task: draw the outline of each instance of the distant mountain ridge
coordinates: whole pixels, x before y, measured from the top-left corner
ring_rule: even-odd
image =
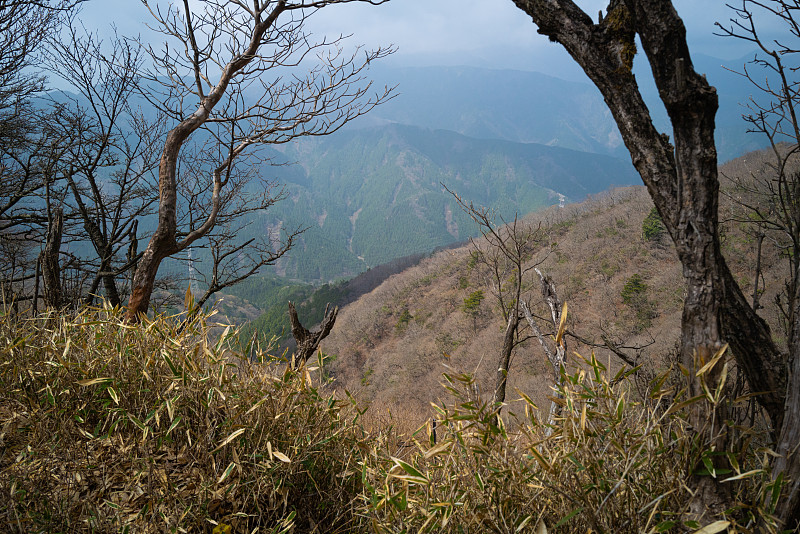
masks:
[[[260,154],[279,162],[297,162],[292,166],[262,167],[259,174],[285,185],[290,197],[265,212],[252,214],[252,224],[240,237],[260,237],[279,228],[309,227],[294,250],[278,264],[275,274],[315,283],[350,277],[395,258],[420,253],[470,237],[476,229],[441,185],[447,185],[469,202],[493,208],[506,218],[527,213],[563,200],[575,201],[608,188],[640,183],[611,117],[598,91],[588,83],[573,82],[534,72],[468,67],[416,67],[394,68],[378,64],[368,72],[377,85],[398,85],[398,95],[337,133],[323,138],[305,138],[289,145],[259,147]],[[738,69],[747,58],[728,62],[700,55],[694,57],[697,70],[708,74],[709,81],[717,86],[720,97],[717,138],[720,162],[759,145],[760,138],[747,134],[740,103],[746,101],[752,89],[747,81],[726,69]],[[634,67],[648,103],[655,102],[656,89],[646,82],[637,62]],[[665,132],[666,114],[661,105],[650,105],[655,123]],[[142,221],[142,239],[147,239],[151,221]],[[70,95],[53,91],[49,97],[62,102]],[[149,109],[141,97],[129,104]],[[184,272],[183,265],[164,267]],[[196,264],[203,268],[203,249]]]
[[[537,143],[590,152],[620,155],[622,140],[598,91],[591,85],[563,80],[542,73],[510,70],[496,70],[474,67],[413,67],[390,69],[378,67],[370,71],[377,85],[397,86],[397,97],[372,111],[368,120],[393,122],[454,131],[470,137],[500,139],[526,143]]]
[[[369,125],[397,123],[454,131],[470,137],[500,139],[526,143],[538,143],[627,158],[628,154],[613,119],[598,90],[589,82],[568,81],[539,72],[471,67],[397,67],[376,66],[369,71],[377,86],[397,86],[397,96],[374,110],[355,125]],[[747,126],[741,117],[745,105],[754,89],[747,80],[735,73],[752,57],[752,53],[738,59],[724,60],[701,54],[693,55],[696,71],[707,75],[709,82],[716,87],[721,102],[717,117],[717,143],[720,163],[750,151],[763,147],[763,140],[746,132]],[[665,110],[658,99],[658,93],[642,60],[636,59],[633,68],[657,128],[671,134]]]

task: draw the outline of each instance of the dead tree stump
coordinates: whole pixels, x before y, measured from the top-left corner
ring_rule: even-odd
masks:
[[[338,306],[330,310],[330,304],[326,305],[324,318],[318,329],[310,331],[301,325],[294,303],[290,301],[288,304],[292,334],[296,342],[297,347],[295,353],[292,357],[289,365],[294,369],[298,368],[308,360],[317,350],[321,342],[331,331],[334,325],[338,311]]]

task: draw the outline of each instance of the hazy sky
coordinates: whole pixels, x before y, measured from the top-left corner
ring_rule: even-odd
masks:
[[[565,78],[577,79],[583,77],[559,46],[538,35],[528,16],[509,0],[394,0],[381,6],[357,3],[334,6],[322,10],[310,21],[310,27],[317,35],[353,34],[352,43],[373,47],[394,43],[399,49],[390,62],[405,65],[468,65],[541,71]],[[732,13],[723,0],[676,0],[675,5],[685,22],[693,51],[726,59],[739,58],[751,49],[745,43],[714,36],[714,21],[727,22]],[[89,0],[81,16],[87,27],[102,31],[113,22],[124,35],[152,35],[144,25],[150,16],[139,0]],[[603,0],[578,0],[579,5],[594,17],[607,2]]]

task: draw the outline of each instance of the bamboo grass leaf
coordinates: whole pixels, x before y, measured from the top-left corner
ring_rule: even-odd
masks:
[[[726,530],[731,523],[728,521],[724,521],[720,520],[710,524],[694,532],[694,534],[715,534],[722,531]]]
[[[239,436],[246,431],[246,428],[241,428],[235,431],[224,440],[211,452],[213,453],[217,452]]]
[[[397,467],[398,466],[406,473],[405,475],[399,474],[393,474],[394,477],[412,483],[423,485],[428,485],[429,481],[427,477],[413,466],[402,460],[395,457],[390,457],[394,461]]]
[[[109,377],[99,377],[99,378],[80,380],[76,382],[81,386],[86,387],[98,384],[100,384],[112,381],[113,379]]]
[[[562,341],[566,328],[566,323],[568,311],[568,307],[566,302],[564,302],[562,309],[560,321],[556,338],[556,345],[561,346],[563,345]]]
[[[236,462],[231,462],[227,467],[219,479],[218,478],[217,484],[222,484],[228,477],[236,466]]]
[[[722,358],[728,347],[727,344],[717,351],[710,361],[705,364],[701,369],[697,371],[696,376],[700,377],[714,367],[718,361]]]
[[[284,463],[291,463],[291,459],[287,456],[284,454],[276,450],[272,450],[272,455],[280,461]]]

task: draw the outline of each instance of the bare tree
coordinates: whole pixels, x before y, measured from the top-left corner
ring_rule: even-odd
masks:
[[[63,212],[60,207],[53,210],[48,229],[47,236],[45,245],[41,255],[41,267],[44,279],[45,297],[45,301],[46,305],[52,308],[60,308],[62,303],[62,293],[61,274],[59,254],[63,232]]]
[[[36,308],[36,295],[30,295],[25,283],[36,276],[43,258],[37,251],[39,243],[49,242],[54,245],[55,230],[58,235],[57,243],[61,246],[70,217],[63,209],[65,190],[59,184],[60,162],[67,150],[68,143],[64,133],[54,126],[56,118],[51,110],[34,110],[25,118],[32,124],[41,122],[42,127],[31,127],[21,139],[0,139],[0,167],[4,173],[0,181],[0,241],[4,255],[0,259],[0,277],[7,295],[16,302],[31,299]],[[51,285],[61,279],[54,277],[47,280],[50,294],[57,294],[69,301],[66,294]],[[50,267],[54,266],[52,262],[60,262],[60,250],[51,248],[48,253]],[[56,220],[61,220],[57,227],[53,226]],[[61,208],[61,216],[55,215]]]
[[[148,87],[142,86],[147,99],[177,124],[168,133],[163,147],[159,169],[159,216],[158,225],[137,267],[127,314],[128,321],[147,311],[157,271],[163,259],[188,247],[211,231],[222,211],[224,193],[241,157],[253,145],[263,143],[285,143],[300,136],[329,134],[389,97],[390,89],[384,89],[369,98],[369,84],[364,85],[362,76],[370,62],[391,53],[391,48],[346,55],[341,46],[342,38],[313,42],[304,30],[305,20],[324,7],[357,1],[379,4],[386,0],[317,0],[313,1],[259,0],[249,3],[237,1],[206,0],[192,4],[185,0],[180,7],[150,8],[159,30],[178,45],[160,48],[146,47],[152,63]],[[206,142],[202,151],[208,164],[202,172],[207,178],[208,203],[207,215],[183,237],[178,232],[178,168],[182,149],[196,131],[200,134],[194,138]],[[304,77],[293,75],[291,70],[315,55],[318,62]]]
[[[789,353],[788,363],[789,375],[784,406],[784,424],[780,427],[776,445],[779,455],[775,462],[773,477],[783,476],[789,479],[787,496],[778,506],[778,516],[785,519],[787,527],[800,523],[800,453],[796,450],[800,439],[800,125],[797,120],[800,103],[800,82],[797,78],[796,59],[800,53],[800,2],[796,0],[742,0],[731,8],[735,14],[728,25],[717,24],[721,35],[746,41],[757,47],[758,51],[752,61],[744,66],[740,73],[759,91],[749,101],[744,117],[750,126],[749,131],[767,137],[772,157],[752,173],[749,181],[740,180],[737,184],[744,206],[751,215],[748,220],[755,223],[759,231],[759,263],[763,239],[768,235],[788,262],[789,270],[782,295],[776,300],[784,322]],[[778,39],[768,39],[759,31],[763,16],[770,22],[778,22],[784,31]],[[758,306],[758,279],[760,266],[756,267],[754,306]]]
[[[534,255],[542,249],[547,237],[541,225],[533,226],[526,224],[515,217],[512,221],[507,223],[500,217],[500,224],[496,223],[496,215],[491,210],[465,202],[460,196],[443,185],[447,191],[451,193],[466,214],[475,221],[482,236],[481,240],[470,239],[477,262],[483,267],[487,286],[496,300],[506,325],[504,330],[503,343],[498,359],[493,402],[501,406],[505,401],[508,375],[514,350],[528,338],[521,333],[520,323],[524,317],[524,302],[523,295],[529,287],[526,275],[544,261],[546,254],[534,261]]]
[[[44,78],[35,71],[38,49],[48,36],[56,31],[62,20],[63,15],[74,10],[76,6],[86,0],[55,1],[51,0],[0,0],[0,138],[20,136],[27,128],[23,112],[30,96],[44,89]]]
[[[0,0],[0,254],[0,280],[4,291],[17,300],[24,291],[13,289],[35,276],[36,255],[31,253],[32,243],[44,240],[52,213],[42,217],[40,203],[37,214],[30,200],[32,195],[41,195],[53,160],[52,156],[59,150],[58,142],[40,132],[47,129],[48,121],[38,112],[31,109],[30,98],[45,89],[45,80],[38,68],[40,48],[46,37],[58,30],[65,14],[74,10],[83,0],[57,2],[49,0]]]
[[[141,51],[131,43],[115,38],[106,46],[95,36],[78,27],[75,16],[69,16],[66,34],[49,39],[49,46],[44,55],[47,68],[68,83],[77,96],[65,95],[66,101],[58,104],[53,127],[58,129],[66,139],[66,149],[59,163],[62,177],[71,195],[69,203],[81,230],[75,240],[89,240],[98,259],[84,263],[81,268],[91,270],[91,282],[83,301],[90,305],[102,281],[106,298],[114,307],[122,304],[117,279],[134,267],[139,254],[128,254],[136,246],[138,221],[151,214],[158,195],[155,173],[159,143],[163,141],[163,121],[157,117],[149,119],[131,104],[141,62]]]
[[[555,284],[551,278],[544,275],[537,267],[535,270],[541,280],[542,296],[549,308],[553,327],[555,333],[554,340],[554,349],[550,348],[526,302],[522,302],[522,310],[531,329],[535,334],[553,369],[553,378],[556,389],[556,398],[561,398],[560,389],[562,385],[566,362],[566,342],[565,337],[567,313],[566,303],[563,308],[557,294]],[[561,406],[554,398],[551,402],[547,424],[551,426]],[[552,430],[548,428],[547,432],[548,436]]]
[[[206,288],[204,292],[197,302],[196,309],[201,309],[214,294],[240,282],[257,273],[262,267],[273,265],[292,248],[298,236],[302,233],[303,229],[297,229],[290,232],[281,240],[278,236],[270,235],[260,239],[252,238],[243,241],[237,242],[236,235],[244,225],[239,225],[235,228],[226,226],[216,229],[213,234],[208,236],[211,259],[211,273],[207,277],[202,270],[198,270]]]
[[[611,0],[597,23],[571,0],[513,0],[516,5],[530,16],[540,32],[564,47],[602,93],[626,145],[676,247],[687,284],[687,294],[683,308],[680,359],[688,371],[690,397],[702,395],[704,385],[715,390],[722,378],[721,365],[713,365],[709,372],[697,373],[717,356],[727,342],[754,391],[765,392],[758,398],[780,435],[794,435],[800,427],[800,407],[797,402],[786,403],[785,359],[772,340],[768,326],[752,309],[730,271],[721,252],[718,230],[718,191],[717,158],[714,140],[715,115],[718,108],[717,94],[704,77],[694,71],[683,24],[671,2],[662,0]],[[655,129],[632,69],[638,35],[673,128],[673,143]],[[713,477],[696,475],[693,479],[696,492],[690,509],[699,518],[725,510],[730,501],[726,489]],[[712,408],[696,402],[689,413],[694,430],[717,450],[724,450],[726,437],[720,405]],[[779,519],[791,528],[800,520],[799,500],[791,497],[782,502]],[[795,456],[789,456],[773,470],[797,481],[800,463]],[[790,383],[800,377],[800,358],[795,358]],[[721,457],[709,458],[714,468],[723,467]]]

